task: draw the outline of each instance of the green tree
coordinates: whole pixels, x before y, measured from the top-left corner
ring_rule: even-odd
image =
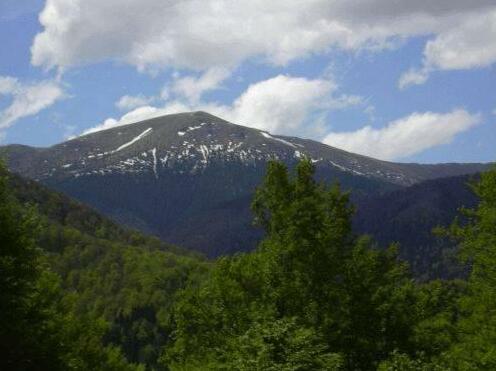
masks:
[[[314,181],[314,167],[310,160],[304,160],[297,166],[295,179],[290,179],[283,165],[276,163],[270,164],[265,181],[255,196],[254,207],[256,219],[266,229],[266,237],[260,248],[268,254],[272,278],[277,284],[270,288],[275,294],[276,306],[281,316],[297,316],[305,325],[318,329],[332,350],[345,355],[345,365],[349,368],[370,368],[394,349],[411,350],[412,345],[410,341],[416,316],[410,309],[415,303],[415,288],[407,273],[406,266],[397,262],[397,250],[393,247],[383,252],[375,248],[370,239],[353,236],[351,221],[353,210],[349,203],[349,194],[343,193],[337,185],[328,188]]]
[[[391,358],[381,364],[381,370],[411,369],[416,370],[496,370],[496,202],[496,169],[481,175],[480,181],[471,185],[473,190],[480,200],[478,207],[472,210],[462,210],[465,220],[462,224],[456,219],[450,228],[437,231],[459,241],[459,255],[463,262],[470,266],[470,274],[467,282],[457,281],[446,282],[436,281],[421,286],[418,291],[418,306],[421,319],[415,328],[414,336],[416,353],[414,357],[398,352],[393,353]]]
[[[253,203],[255,221],[265,229],[266,236],[255,252],[220,259],[208,277],[202,284],[190,287],[182,293],[175,306],[174,319],[176,326],[173,345],[167,349],[161,362],[177,370],[204,364],[242,369],[326,369],[373,369],[395,349],[413,354],[412,344],[413,328],[417,318],[414,310],[416,301],[415,288],[403,264],[398,263],[395,247],[384,252],[376,249],[369,238],[357,238],[352,234],[351,221],[353,210],[350,206],[348,194],[341,192],[337,185],[329,188],[314,181],[314,167],[308,159],[298,163],[295,176],[291,177],[286,167],[279,162],[270,163],[263,183],[257,191]],[[297,354],[301,364],[294,361],[292,354]],[[232,366],[232,360],[237,360],[243,365]],[[309,358],[322,363],[307,364]],[[299,339],[293,343],[288,338]]]
[[[480,199],[478,207],[473,210],[465,210],[464,214],[468,218],[468,222],[465,226],[455,222],[449,231],[451,236],[460,241],[460,251],[462,259],[471,265],[471,271],[468,281],[468,293],[459,300],[460,319],[457,324],[457,338],[455,343],[445,355],[444,360],[456,369],[465,370],[496,370],[496,227],[496,169],[482,174],[479,182],[472,185],[473,190]]]
[[[44,329],[49,323],[49,317],[50,307],[44,305],[42,296],[43,286],[40,278],[42,271],[39,263],[40,252],[35,243],[34,236],[37,226],[37,222],[34,210],[23,208],[9,194],[5,177],[0,177],[0,327],[0,369],[61,369],[62,365],[58,351],[57,339],[49,333],[44,335]]]
[[[102,345],[102,338],[107,326],[105,322],[89,317],[75,315],[76,294],[67,294],[62,290],[60,277],[49,269],[51,258],[37,247],[36,238],[40,233],[39,218],[35,209],[21,205],[11,194],[7,182],[6,172],[0,163],[0,348],[0,369],[5,370],[137,370],[137,366],[128,364],[118,348]]]

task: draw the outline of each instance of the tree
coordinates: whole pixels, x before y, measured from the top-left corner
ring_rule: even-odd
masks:
[[[0,326],[0,369],[61,369],[62,366],[58,352],[57,339],[49,334],[41,341],[44,326],[48,324],[48,317],[49,307],[42,305],[40,292],[43,288],[40,279],[42,272],[40,264],[40,252],[35,243],[34,236],[37,226],[34,210],[23,208],[9,195],[5,177],[0,177]]]
[[[127,362],[118,348],[102,345],[102,337],[106,329],[106,323],[90,317],[75,316],[74,306],[77,295],[64,293],[61,287],[61,278],[49,269],[49,257],[37,246],[36,238],[39,234],[39,218],[34,208],[24,206],[11,196],[7,183],[6,172],[0,163],[0,348],[0,370],[116,370],[139,370],[140,368]]]
[[[496,370],[496,204],[496,169],[481,175],[480,181],[471,185],[473,190],[480,200],[476,209],[462,210],[465,219],[463,223],[456,219],[449,229],[441,229],[437,231],[454,239],[459,243],[459,255],[463,262],[470,266],[470,274],[467,282],[458,281],[446,282],[435,281],[422,286],[419,291],[419,307],[425,312],[415,329],[415,338],[417,354],[414,358],[396,351],[389,360],[381,364],[381,370],[411,369],[418,370]]]
[[[472,185],[472,189],[480,199],[478,207],[472,210],[465,210],[464,214],[469,219],[467,225],[461,225],[456,221],[449,230],[450,235],[460,242],[460,251],[462,259],[471,265],[471,271],[468,281],[468,293],[459,300],[460,319],[457,324],[457,339],[451,348],[444,356],[444,360],[456,369],[465,370],[496,370],[496,223],[496,169],[481,175],[480,181]]]
[[[176,326],[173,345],[166,350],[161,362],[175,369],[195,369],[196,365],[214,365],[212,369],[251,369],[259,368],[264,369],[372,369],[395,349],[413,354],[411,338],[416,317],[410,308],[415,307],[415,290],[404,265],[398,263],[396,249],[392,248],[384,252],[376,249],[369,238],[358,238],[352,234],[351,217],[353,212],[347,193],[342,193],[338,186],[327,187],[314,181],[314,167],[309,159],[298,163],[295,176],[290,176],[286,167],[278,162],[270,162],[263,184],[257,189],[253,203],[255,222],[265,229],[266,236],[255,252],[219,260],[206,281],[184,291],[175,306],[174,319]],[[297,353],[300,364],[293,357]],[[318,363],[304,363],[311,359]],[[239,360],[234,368],[234,360]]]

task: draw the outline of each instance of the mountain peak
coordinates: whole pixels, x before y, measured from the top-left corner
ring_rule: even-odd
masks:
[[[194,111],[189,113],[196,117],[203,120],[219,120],[224,121],[224,120],[208,112],[199,110],[201,111]]]
[[[94,207],[119,222],[161,237],[166,241],[193,248],[208,249],[212,255],[248,246],[257,234],[250,227],[251,215],[249,205],[254,190],[261,182],[269,160],[278,160],[293,168],[304,155],[316,164],[316,174],[319,179],[328,182],[339,181],[344,189],[353,190],[354,195],[380,193],[431,178],[470,173],[486,169],[484,165],[435,165],[401,164],[381,161],[336,149],[315,141],[276,135],[260,130],[234,124],[202,111],[167,115],[86,135],[48,148],[33,148],[25,146],[9,146],[0,148],[0,154],[5,153],[11,170],[63,192]]]
[[[386,162],[340,150],[315,141],[270,134],[264,131],[231,123],[204,111],[198,111],[166,115],[81,136],[49,148],[35,150],[27,147],[6,147],[20,172],[38,180],[54,178],[66,179],[98,175],[127,174],[151,176],[157,179],[172,172],[194,174],[206,171],[209,166],[226,166],[237,163],[243,167],[264,167],[269,160],[278,160],[290,165],[295,164],[300,158],[307,157],[326,173],[367,178],[396,185],[409,185],[425,179],[468,173],[481,170],[483,165],[429,166]]]

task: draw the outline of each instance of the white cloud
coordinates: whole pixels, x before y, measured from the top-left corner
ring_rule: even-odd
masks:
[[[11,100],[10,104],[0,112],[0,129],[6,129],[20,119],[29,116],[34,115],[52,105],[57,101],[64,97],[64,91],[58,82],[47,80],[34,83],[23,84],[14,78],[4,76],[0,78],[0,95],[8,96]]]
[[[147,96],[140,94],[135,96],[125,95],[120,98],[115,104],[121,111],[129,111],[147,106],[152,108],[151,104],[169,100],[172,96],[178,101],[186,101],[191,105],[195,105],[199,104],[200,100],[204,93],[209,91],[218,89],[223,81],[230,76],[230,72],[224,68],[212,68],[197,76],[188,75],[182,77],[177,73],[174,74],[172,82],[170,86],[164,86],[158,96]],[[145,112],[152,112],[155,110],[145,110]],[[2,87],[0,80],[0,93]]]
[[[214,103],[196,102],[175,100],[165,103],[162,107],[144,106],[136,109],[124,115],[118,119],[111,118],[106,120],[101,124],[84,132],[84,134],[131,123],[167,114],[189,111],[203,110],[235,123],[270,131],[277,134],[289,133],[304,135],[313,135],[320,134],[322,130],[315,119],[331,110],[341,109],[362,103],[361,97],[336,94],[337,86],[331,79],[308,79],[301,77],[294,77],[283,75],[278,76],[251,85],[230,105],[222,105]]]
[[[154,97],[147,97],[141,94],[136,96],[131,96],[127,95],[123,96],[117,101],[115,105],[121,110],[129,110],[152,103],[155,99]]]
[[[15,78],[8,76],[0,76],[0,95],[9,95],[15,91],[15,90],[18,86],[18,80]]]
[[[301,130],[310,113],[320,109],[325,109],[327,104],[332,104],[331,94],[336,90],[336,86],[332,81],[319,79],[311,80],[300,77],[292,77],[281,75],[275,77],[249,86],[247,90],[241,95],[225,113],[226,117],[239,124],[247,125],[277,133],[290,132],[294,133]]]
[[[48,0],[39,18],[44,30],[36,36],[32,46],[32,63],[37,66],[65,68],[107,60],[125,61],[141,70],[154,70],[162,68],[205,70],[212,68],[230,68],[250,58],[283,66],[294,59],[326,51],[334,47],[351,50],[390,48],[395,40],[421,35],[432,35],[432,40],[426,45],[425,56],[427,63],[441,69],[457,67],[469,68],[494,63],[494,15],[496,8],[494,0],[398,0],[365,0],[361,1],[339,0],[334,1],[322,0],[303,1],[297,0],[169,0]]]
[[[424,84],[427,80],[429,75],[429,71],[425,68],[419,70],[411,69],[404,73],[400,78],[398,85],[399,89],[404,89],[412,85],[419,85]]]
[[[366,126],[354,132],[331,133],[326,136],[323,141],[327,144],[352,152],[386,160],[400,159],[439,145],[450,143],[457,134],[467,130],[480,122],[480,116],[471,114],[464,110],[459,109],[445,114],[428,112],[424,113],[415,113],[387,124],[384,128],[376,129]]]
[[[433,39],[428,41],[425,47],[424,52],[423,67],[418,70],[412,69],[401,76],[399,83],[400,88],[404,88],[410,85],[418,84],[422,84],[426,82],[431,72],[438,70],[463,70],[477,68],[488,67],[496,62],[496,7],[491,10],[469,14],[458,21],[460,22],[453,22],[449,25]]]
[[[110,129],[115,127],[137,122],[167,114],[168,112],[162,108],[160,108],[149,106],[144,106],[135,109],[127,113],[117,120],[113,118],[108,118],[102,123],[96,126],[86,130],[81,134],[84,135],[104,130]]]
[[[467,130],[480,122],[480,117],[461,109],[446,113],[416,113],[389,123],[385,127],[378,129],[367,126],[353,132],[329,133],[323,118],[331,111],[358,105],[365,107],[365,113],[373,116],[374,108],[361,97],[336,94],[339,87],[330,79],[311,79],[281,75],[250,85],[231,105],[180,100],[167,101],[161,106],[142,106],[131,111],[117,119],[111,118],[83,133],[87,134],[168,114],[202,110],[218,116],[231,122],[268,131],[277,134],[308,136],[322,139],[324,143],[353,152],[387,160],[399,159],[451,141],[457,134]]]
[[[454,70],[486,67],[496,62],[496,8],[492,11],[486,12],[468,17],[460,24],[453,25],[453,27],[440,34],[433,40],[428,41],[424,51],[425,57],[425,64],[434,68],[445,70]]]
[[[197,103],[205,92],[217,89],[222,81],[224,81],[230,74],[228,70],[224,68],[211,68],[198,77],[188,76],[175,79],[170,90],[175,94],[185,98],[192,103]]]

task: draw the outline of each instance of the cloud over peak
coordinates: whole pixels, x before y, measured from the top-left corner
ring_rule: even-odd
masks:
[[[177,77],[172,84],[171,91],[177,95],[182,97],[193,103],[197,103],[205,92],[218,89],[220,84],[227,78],[229,77],[230,73],[226,68],[210,68],[198,77],[189,76],[181,77]]]
[[[174,100],[167,100],[160,106],[147,105],[135,109],[118,119],[110,118],[85,133],[106,129],[166,114],[200,110],[212,113],[230,121],[240,124],[270,131],[277,134],[291,133],[303,135],[307,134],[314,135],[320,133],[321,129],[314,119],[316,115],[323,114],[331,110],[342,109],[362,103],[360,96],[337,95],[337,86],[331,79],[310,79],[285,75],[278,75],[272,78],[251,84],[246,90],[229,105],[212,102],[197,101],[188,99],[182,96]]]
[[[152,103],[155,99],[155,97],[148,97],[141,94],[139,95],[134,96],[126,95],[122,96],[115,104],[117,108],[124,111],[129,110]]]
[[[312,137],[321,140],[325,143],[348,151],[386,160],[396,160],[416,154],[433,147],[451,142],[457,134],[468,130],[481,122],[481,116],[459,108],[447,113],[424,112],[415,113],[388,123],[382,128],[367,126],[353,132],[330,132],[323,119],[331,111],[358,105],[365,109],[366,103],[361,97],[338,94],[338,87],[332,79],[310,79],[285,75],[278,76],[252,84],[237,98],[229,105],[201,101],[169,100],[158,106],[147,105],[134,109],[117,119],[109,118],[99,125],[84,132],[85,134],[128,124],[163,115],[188,111],[206,111],[232,122],[268,131],[277,134],[288,134]]]
[[[371,0],[359,1],[341,0],[330,2],[326,0],[299,1],[295,0],[244,0],[238,1],[222,0],[82,0],[47,0],[39,19],[44,29],[36,37],[32,46],[32,63],[37,66],[65,68],[107,60],[125,61],[141,70],[154,70],[164,68],[203,70],[214,68],[231,68],[242,62],[253,58],[277,65],[284,65],[298,58],[336,48],[348,50],[374,49],[379,50],[390,46],[390,41],[396,38],[406,38],[421,35],[432,35],[425,48],[425,63],[437,69],[468,68],[492,64],[496,59],[494,48],[496,13],[496,6],[492,0],[457,0],[417,1]]]
[[[451,142],[457,134],[467,130],[480,123],[481,119],[480,115],[470,113],[460,108],[448,113],[435,113],[431,112],[419,113],[414,113],[406,117],[391,122],[382,128],[378,129],[367,126],[355,131],[330,133],[323,139],[324,143],[349,151],[385,160],[394,160],[404,158],[416,154],[433,147]]]

